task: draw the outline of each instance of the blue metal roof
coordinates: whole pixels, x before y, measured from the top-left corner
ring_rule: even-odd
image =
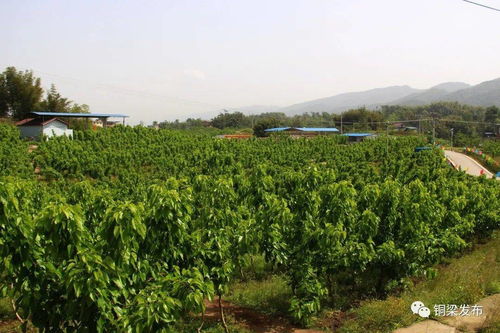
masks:
[[[314,132],[338,132],[340,131],[336,128],[296,128],[301,131]]]
[[[341,135],[344,135],[342,136],[355,137],[359,137],[372,136],[375,134],[369,133],[346,133]]]
[[[282,131],[292,128],[290,127],[281,127],[279,128],[273,128],[263,130],[266,132],[275,132]]]
[[[290,127],[282,127],[278,128],[274,128],[263,130],[266,132],[275,132],[289,130],[296,130],[306,132],[338,132],[340,131],[336,128],[310,128],[302,127],[304,128]]]
[[[107,114],[85,113],[70,113],[48,112],[30,112],[33,114],[39,116],[43,116],[64,117],[73,117],[94,118],[98,118],[117,117],[129,117],[129,116],[122,114]]]

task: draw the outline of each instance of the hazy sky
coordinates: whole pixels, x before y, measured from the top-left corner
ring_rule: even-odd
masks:
[[[118,112],[130,114],[130,123],[180,118],[219,109],[253,105],[287,105],[346,92],[386,86],[407,84],[417,88],[426,88],[445,81],[462,81],[473,84],[500,77],[500,13],[456,0],[265,0],[132,1],[78,0],[0,0],[0,70],[10,65],[22,69],[33,69],[47,87],[53,82],[63,95],[79,103],[89,104],[92,112]],[[500,0],[476,0],[488,5],[500,8]]]

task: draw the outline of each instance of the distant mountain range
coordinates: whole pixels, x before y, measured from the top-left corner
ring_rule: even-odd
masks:
[[[500,107],[500,78],[483,82],[474,86],[461,82],[447,82],[439,84],[428,89],[416,89],[406,85],[372,89],[366,91],[345,93],[329,97],[304,102],[284,107],[265,105],[257,105],[226,109],[230,112],[238,111],[247,115],[271,112],[282,112],[288,115],[296,115],[308,112],[317,112],[340,113],[347,110],[362,107],[373,109],[382,105],[406,105],[410,106],[423,105],[441,101],[454,101],[459,103],[485,107],[495,105]],[[191,115],[191,118],[211,119],[224,111],[220,109],[214,111]]]
[[[339,113],[353,108],[364,107],[371,109],[383,105],[423,105],[440,101],[454,101],[465,104],[480,106],[488,106],[495,105],[500,106],[500,78],[494,80],[483,82],[477,85],[472,86],[466,83],[460,82],[448,82],[440,84],[424,90],[416,89],[406,86],[395,86],[380,88],[359,92],[346,93],[330,97],[304,102],[275,110],[290,115],[301,114],[307,112],[322,112]]]
[[[301,114],[307,112],[321,112],[338,113],[353,108],[365,106],[369,108],[379,105],[388,104],[393,101],[400,99],[407,96],[421,92],[421,90],[415,89],[405,85],[406,86],[393,86],[384,88],[380,88],[359,92],[354,92],[346,93],[292,105],[277,110],[277,112],[283,112],[289,115]]]

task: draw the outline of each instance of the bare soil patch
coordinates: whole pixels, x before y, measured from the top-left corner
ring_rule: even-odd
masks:
[[[238,306],[229,302],[222,300],[225,314],[229,314],[231,316],[239,323],[246,328],[257,333],[321,333],[324,331],[312,329],[305,329],[297,328],[292,325],[284,318],[276,316],[269,316],[258,312],[254,310]],[[205,320],[210,321],[218,321],[220,317],[218,302],[214,299],[213,301],[206,301],[205,304],[206,305]]]

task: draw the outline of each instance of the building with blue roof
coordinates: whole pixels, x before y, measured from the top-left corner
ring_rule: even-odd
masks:
[[[111,118],[109,117],[125,118],[129,117],[128,115],[120,114],[97,113],[70,113],[54,112],[34,111],[29,113],[38,116],[59,117],[68,117],[89,118]]]
[[[108,123],[108,118],[122,118],[123,126],[125,123],[125,119],[129,115],[121,114],[97,113],[68,113],[52,112],[38,111],[29,112],[34,116],[39,117],[44,121],[48,119],[55,118],[96,118],[101,121],[103,127],[106,127],[107,121]]]
[[[360,142],[367,138],[370,138],[376,136],[372,133],[344,133],[346,134],[342,134],[342,136],[347,136],[349,142]]]
[[[296,136],[310,136],[330,134],[335,134],[340,132],[337,128],[318,128],[296,127],[280,127],[278,128],[272,128],[264,130],[264,132],[269,133],[276,133],[280,132],[285,133],[289,135]]]
[[[108,123],[108,118],[123,118],[123,124],[128,116],[124,114],[92,113],[64,113],[56,112],[34,111],[30,113],[33,117],[24,119],[16,123],[20,130],[22,137],[37,139],[44,135],[48,137],[61,135],[72,136],[74,132],[68,128],[69,124],[58,118],[95,118],[100,122],[102,127],[106,127],[109,125],[113,125],[116,123],[112,122]]]

